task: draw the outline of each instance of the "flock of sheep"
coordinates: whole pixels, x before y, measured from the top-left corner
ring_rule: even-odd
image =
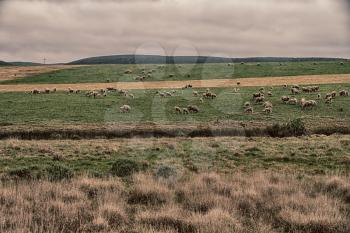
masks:
[[[301,97],[300,101],[295,97],[302,93],[314,93],[319,92],[320,88],[317,86],[311,86],[301,87],[298,85],[292,85],[290,89],[292,96],[287,95],[281,96],[281,101],[285,104],[296,105],[300,104],[302,110],[317,106],[317,100],[307,100]],[[258,92],[252,94],[255,104],[263,105],[263,112],[270,115],[273,111],[273,104],[266,99],[273,96],[272,87],[266,93],[265,88],[260,88]],[[97,91],[89,91],[85,93],[85,96],[93,98],[100,98],[107,97],[108,93],[114,92],[122,96],[134,99],[135,98],[133,94],[126,90],[122,90],[111,87]],[[218,96],[208,88],[203,92],[193,90],[193,96],[199,98],[199,102],[203,103],[205,99],[214,99]],[[346,90],[342,90],[338,92],[334,91],[325,94],[324,98],[325,104],[331,104],[338,94],[341,97],[349,96],[349,92]],[[200,110],[198,106],[194,105],[190,105],[186,107],[174,106],[175,113],[182,114],[198,113]],[[177,92],[175,89],[170,91],[157,91],[155,94],[162,98],[175,96]],[[41,91],[37,89],[32,90],[31,93],[35,95],[40,93],[46,94],[58,92],[56,88],[51,89],[53,90],[47,89]],[[244,103],[244,112],[250,114],[254,113],[252,102],[248,101]],[[121,113],[130,113],[132,108],[128,105],[124,105],[119,108]],[[68,88],[67,93],[81,93],[81,91]],[[190,83],[181,89],[194,88]],[[317,93],[317,99],[320,101],[322,97],[321,93]],[[284,89],[288,89],[288,85],[284,85]],[[239,92],[239,89],[235,87],[235,92]]]
[[[312,93],[319,92],[320,89],[319,86],[311,86],[301,87],[298,85],[294,85],[290,88],[292,96],[281,96],[281,100],[284,104],[297,105],[300,103],[301,109],[304,110],[309,108],[313,108],[317,106],[317,100],[308,100],[302,97],[299,102],[296,96],[302,93]],[[269,114],[273,112],[273,107],[272,102],[266,101],[265,92],[264,88],[260,88],[259,92],[253,94],[253,99],[256,104],[261,104],[264,106],[263,113]],[[338,92],[334,91],[325,94],[324,100],[326,104],[331,104],[338,94],[342,97],[350,96],[348,90],[342,90]],[[244,103],[244,112],[252,114],[254,112],[252,104],[249,102]],[[270,97],[272,96],[272,88],[267,92],[267,96]],[[318,100],[322,99],[321,93],[318,93],[317,96]],[[286,89],[289,87],[285,84],[284,87]]]

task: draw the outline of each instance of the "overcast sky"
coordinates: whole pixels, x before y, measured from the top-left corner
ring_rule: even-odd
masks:
[[[289,56],[308,57],[313,56],[350,58],[350,28],[349,7],[346,0],[186,0],[68,0],[64,1],[46,0],[0,0],[0,60],[11,61],[28,61],[41,62],[44,56],[49,63],[66,62],[85,57],[116,54],[196,55],[238,57],[263,56]]]

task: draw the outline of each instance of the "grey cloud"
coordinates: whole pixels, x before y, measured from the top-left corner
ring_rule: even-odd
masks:
[[[255,56],[320,56],[345,57],[350,58],[348,0],[251,0],[247,1],[235,0],[223,0],[219,1],[203,0],[119,0],[115,1],[109,0],[100,1],[86,0],[54,1],[34,1],[6,0],[0,2],[0,60],[27,60],[40,61],[44,56],[51,62],[63,62],[89,56],[132,53],[146,53],[150,54],[159,53],[160,48],[165,48],[164,54],[170,55],[182,53],[186,55],[217,55],[238,57]]]

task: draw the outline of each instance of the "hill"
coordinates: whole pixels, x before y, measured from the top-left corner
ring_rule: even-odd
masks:
[[[41,65],[40,63],[26,62],[9,62],[9,64],[16,66],[36,66]]]
[[[205,56],[170,56],[148,55],[112,55],[110,56],[105,56],[93,57],[82,59],[68,63],[68,64],[72,65],[103,64],[182,64],[205,63],[229,63],[252,62],[291,62],[314,61],[331,61],[346,60],[339,58],[303,58],[269,57],[262,57],[240,58],[209,57]]]
[[[0,66],[11,66],[12,64],[2,61],[0,61]]]

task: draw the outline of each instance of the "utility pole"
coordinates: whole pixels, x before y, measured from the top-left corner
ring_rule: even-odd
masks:
[[[46,58],[43,59],[43,63],[45,66],[46,62]]]

